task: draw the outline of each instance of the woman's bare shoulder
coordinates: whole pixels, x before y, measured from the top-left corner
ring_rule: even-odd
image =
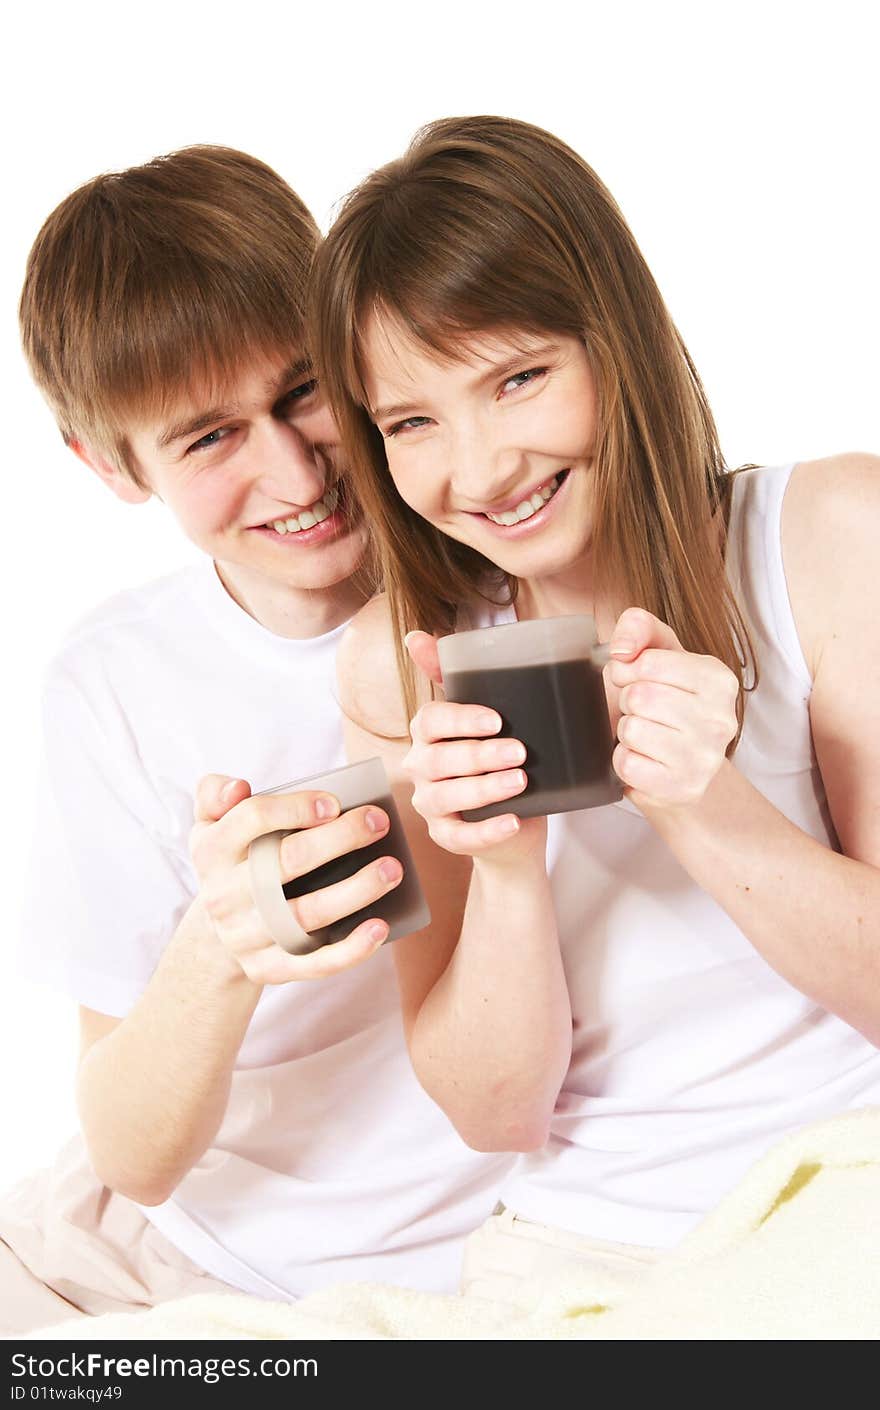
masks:
[[[340,642],[337,658],[337,674],[340,704],[346,716],[368,733],[388,738],[408,737],[408,721],[395,650],[395,631],[387,593],[381,593],[366,603],[351,621]]]
[[[792,474],[782,509],[782,546],[789,593],[804,652],[814,677],[827,640],[840,629],[840,617],[852,602],[862,599],[876,571],[876,536],[880,515],[880,457],[866,452],[849,452],[798,464]]]
[[[794,468],[787,500],[791,500],[803,510],[824,513],[829,506],[846,508],[865,496],[876,496],[880,491],[880,456],[867,452],[851,451],[814,460],[799,462]]]

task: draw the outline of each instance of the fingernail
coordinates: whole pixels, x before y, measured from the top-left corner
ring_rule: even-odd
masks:
[[[383,861],[379,867],[379,874],[383,881],[389,882],[398,880],[402,874],[402,868],[399,862],[395,859],[390,858]]]
[[[516,764],[521,763],[525,759],[526,753],[524,746],[519,742],[511,742],[503,746],[500,750],[500,758],[502,763],[507,764]]]
[[[527,781],[525,773],[521,769],[512,773],[507,785],[508,790],[511,792],[519,791],[525,787]]]
[[[501,722],[500,717],[496,714],[487,712],[480,715],[477,720],[477,728],[482,731],[495,731],[500,728]]]
[[[511,835],[518,831],[519,827],[519,819],[514,816],[508,816],[499,820],[497,826],[497,832],[501,835]]]
[[[338,801],[335,797],[329,796],[324,796],[317,799],[315,803],[315,813],[318,818],[324,820],[332,818],[338,815],[339,809]]]
[[[373,810],[369,810],[366,815],[365,821],[368,828],[371,832],[378,833],[386,831],[389,825],[389,821],[386,815]]]
[[[240,780],[234,779],[226,783],[221,790],[221,800],[225,802],[232,796],[238,785],[239,781]]]
[[[368,933],[372,941],[377,944],[383,942],[389,933],[389,927],[385,924],[381,922],[376,922],[370,928]]]
[[[405,634],[404,640],[404,644],[408,647],[411,638],[417,634],[417,630],[413,630]]]
[[[620,656],[631,655],[636,649],[636,643],[630,639],[622,638],[611,644],[609,649],[612,656]]]

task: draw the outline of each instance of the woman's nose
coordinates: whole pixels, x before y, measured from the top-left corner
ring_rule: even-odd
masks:
[[[475,438],[460,442],[454,459],[451,480],[456,497],[463,503],[471,503],[476,510],[508,498],[522,485],[523,471],[522,456],[517,450],[493,444],[487,437],[478,442]]]

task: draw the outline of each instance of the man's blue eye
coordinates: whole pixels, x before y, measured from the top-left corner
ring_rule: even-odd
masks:
[[[284,403],[301,400],[310,395],[317,389],[318,384],[317,379],[311,379],[288,391],[282,399]]]
[[[219,443],[220,439],[224,436],[228,428],[217,428],[199,439],[188,448],[188,452],[209,448]]]

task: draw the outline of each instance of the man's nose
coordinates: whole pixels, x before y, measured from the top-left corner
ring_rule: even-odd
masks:
[[[261,434],[258,449],[257,476],[260,488],[266,493],[281,500],[304,508],[320,498],[329,479],[327,462],[320,449],[294,427],[282,421],[276,421]]]

